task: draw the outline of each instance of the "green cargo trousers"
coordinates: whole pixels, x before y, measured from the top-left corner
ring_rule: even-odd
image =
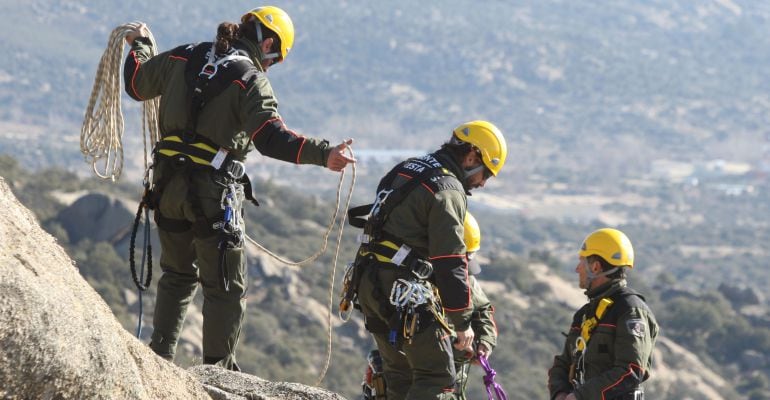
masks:
[[[388,342],[388,333],[372,333],[383,361],[383,369],[387,386],[387,400],[426,400],[430,399],[445,400],[452,399],[452,392],[454,388],[455,375],[450,336],[438,323],[434,322],[413,336],[411,343],[406,343],[399,337],[398,350]],[[385,324],[394,308],[389,302],[389,296],[394,280],[408,276],[402,271],[387,267],[374,261],[362,266],[363,272],[358,288],[358,300],[367,321],[377,320],[380,326]]]
[[[455,358],[456,382],[456,388],[453,399],[456,400],[467,400],[466,393],[467,383],[468,385],[469,372],[471,365],[471,361],[468,359]]]
[[[227,279],[229,283],[229,291],[225,290],[220,268],[218,245],[221,237],[215,231],[203,232],[193,224],[203,215],[211,223],[222,220],[223,212],[221,205],[224,177],[215,171],[198,169],[190,171],[178,171],[168,162],[159,162],[155,172],[155,182],[161,181],[164,174],[173,174],[163,189],[157,210],[166,219],[190,221],[191,227],[183,230],[158,228],[161,245],[160,265],[163,272],[158,285],[150,347],[159,355],[168,359],[173,359],[188,307],[200,283],[203,291],[203,351],[204,363],[215,363],[227,369],[237,369],[235,350],[239,339],[245,307],[246,279],[246,264],[242,246],[226,250]],[[194,206],[194,196],[198,199]]]

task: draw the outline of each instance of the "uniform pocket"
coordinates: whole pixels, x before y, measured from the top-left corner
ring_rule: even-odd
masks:
[[[595,329],[588,344],[588,350],[586,353],[586,362],[595,365],[601,369],[612,366],[614,358],[614,344],[616,327],[608,324],[600,324]]]

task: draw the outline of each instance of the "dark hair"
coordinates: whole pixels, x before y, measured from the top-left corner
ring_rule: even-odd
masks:
[[[227,52],[235,41],[241,37],[246,37],[254,41],[258,40],[254,24],[250,22],[238,24],[227,22],[223,22],[218,26],[215,46],[217,55]],[[273,38],[273,42],[270,51],[280,53],[280,39],[276,33],[267,28],[263,25],[259,24],[262,34],[263,40],[269,38]]]
[[[227,52],[230,48],[235,40],[240,37],[240,31],[242,26],[234,23],[224,22],[218,26],[215,46],[217,55]]]
[[[456,162],[461,163],[465,156],[473,150],[473,145],[469,143],[458,140],[453,136],[450,140],[442,144],[441,149],[446,151],[450,153],[454,158]]]
[[[602,271],[607,271],[617,267],[609,263],[603,258],[597,255],[592,255],[585,258],[589,266],[596,261],[600,262],[601,268],[602,266]],[[611,279],[626,279],[626,267],[620,267],[614,272],[606,276]]]
[[[269,38],[273,38],[273,43],[269,52],[275,52],[280,54],[281,45],[280,43],[280,39],[275,32],[267,28],[261,23],[253,23],[259,21],[249,21],[240,24],[239,29],[240,37],[245,37],[256,42],[258,41],[258,36],[256,32],[256,26],[258,25],[261,31],[263,40]]]

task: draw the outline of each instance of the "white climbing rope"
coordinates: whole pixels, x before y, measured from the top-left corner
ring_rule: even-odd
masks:
[[[152,34],[143,22],[133,22],[116,27],[110,35],[107,47],[100,60],[81,131],[80,143],[81,151],[98,177],[115,181],[121,176],[123,165],[123,143],[124,121],[121,109],[121,64],[124,54],[125,36],[144,27],[152,43],[152,55],[157,54],[156,42]],[[325,253],[328,246],[328,239],[339,219],[339,227],[332,269],[330,276],[329,303],[327,313],[327,355],[323,369],[315,384],[320,385],[328,370],[331,361],[332,345],[332,314],[335,276],[344,227],[356,180],[356,166],[352,163],[352,175],[349,189],[341,217],[340,213],[341,192],[346,170],[341,170],[340,179],[337,187],[335,209],[329,224],[323,236],[322,246],[316,253],[301,261],[295,262],[284,258],[272,252],[247,235],[246,239],[272,258],[286,265],[300,267],[312,262]],[[158,119],[160,97],[142,102],[142,126],[144,150],[145,181],[151,182],[148,156],[160,138]],[[353,149],[349,145],[347,150],[353,159]]]
[[[121,109],[121,65],[124,53],[125,37],[128,33],[139,30],[143,25],[153,45],[152,54],[157,54],[154,37],[144,23],[132,22],[117,27],[111,33],[108,42],[97,69],[96,76],[81,130],[80,143],[81,151],[87,162],[91,164],[96,176],[114,181],[120,177],[123,166],[123,143],[124,121]],[[148,155],[159,138],[158,119],[158,112],[160,97],[142,102],[142,128],[144,144],[144,163],[146,171],[149,164]]]
[[[286,265],[297,267],[301,267],[315,260],[323,254],[324,254],[328,246],[328,239],[337,222],[339,222],[339,226],[335,251],[333,261],[332,269],[330,273],[329,297],[329,301],[327,309],[327,354],[324,366],[314,385],[319,386],[326,374],[330,365],[332,350],[332,313],[334,298],[334,288],[335,278],[342,238],[344,225],[347,218],[347,211],[349,208],[354,189],[356,177],[356,165],[351,163],[352,167],[351,181],[341,217],[340,215],[341,192],[345,176],[345,169],[341,171],[340,178],[336,192],[336,202],[333,214],[329,224],[323,236],[323,241],[320,249],[315,253],[306,259],[299,261],[292,261],[284,258],[270,251],[246,234],[246,239],[262,251],[274,259]],[[347,150],[352,158],[355,158],[352,148],[348,145]]]

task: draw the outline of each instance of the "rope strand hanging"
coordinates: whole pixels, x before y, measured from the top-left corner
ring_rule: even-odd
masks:
[[[80,143],[81,151],[86,161],[91,164],[95,175],[101,178],[116,181],[122,173],[124,156],[123,147],[124,120],[121,108],[121,64],[124,56],[125,36],[130,32],[135,31],[144,26],[149,37],[153,44],[152,51],[153,55],[157,54],[154,37],[145,24],[137,21],[119,26],[113,30],[109,37],[107,47],[100,60],[81,130]],[[144,147],[144,165],[146,170],[149,164],[148,155],[159,138],[158,119],[159,97],[142,103],[142,127]]]
[[[86,162],[90,163],[96,176],[116,181],[122,174],[124,156],[123,147],[124,120],[121,108],[121,64],[124,57],[125,36],[129,33],[144,29],[152,43],[152,55],[158,54],[155,38],[143,22],[133,22],[116,27],[110,35],[107,47],[100,60],[91,94],[81,130],[80,142],[81,150]],[[346,210],[340,215],[341,193],[346,171],[342,170],[337,188],[335,209],[323,237],[323,243],[318,251],[306,259],[296,262],[284,258],[272,252],[247,235],[245,237],[261,251],[278,261],[289,266],[300,267],[315,261],[327,250],[329,237],[339,219],[339,228],[329,287],[329,304],[327,312],[327,354],[324,367],[315,384],[319,385],[325,376],[331,362],[332,342],[332,313],[336,268],[340,250],[344,224],[347,216]],[[142,127],[144,150],[145,183],[152,182],[149,156],[160,138],[158,113],[160,97],[142,102]],[[353,164],[351,182],[344,210],[349,208],[354,188],[356,176],[355,164]],[[347,147],[347,150],[353,158],[352,148]]]
[[[343,212],[341,217],[339,217],[341,198],[341,193],[346,171],[343,169],[340,174],[340,178],[336,192],[336,202],[334,212],[326,231],[323,236],[323,242],[321,247],[316,253],[305,259],[300,261],[292,261],[284,258],[272,252],[246,234],[246,239],[261,251],[277,261],[289,266],[300,267],[312,262],[325,253],[328,243],[328,239],[331,232],[334,228],[337,221],[339,218],[339,227],[332,269],[330,273],[329,296],[329,301],[327,309],[327,354],[323,368],[314,385],[319,386],[328,371],[331,362],[332,346],[332,311],[334,299],[334,287],[336,271],[342,239],[344,225],[347,217],[347,212]],[[350,186],[345,202],[344,210],[349,209],[355,185],[356,177],[356,164],[352,164],[352,172]],[[346,148],[352,158],[356,158],[351,147]]]

